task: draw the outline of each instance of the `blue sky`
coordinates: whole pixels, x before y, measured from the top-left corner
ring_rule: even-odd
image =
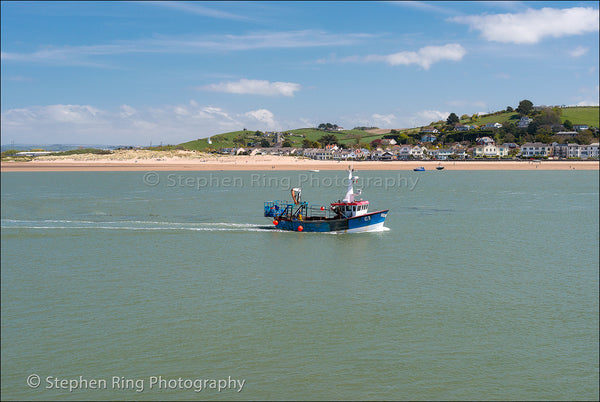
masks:
[[[451,111],[459,115],[501,110],[527,98],[537,105],[599,105],[599,2],[373,2],[151,2],[23,2],[1,2],[1,144],[55,143],[140,145],[173,144],[235,130],[288,130],[331,122],[347,128],[358,126],[401,128],[421,126],[447,117]]]

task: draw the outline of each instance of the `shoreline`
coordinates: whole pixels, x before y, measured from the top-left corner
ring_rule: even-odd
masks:
[[[422,166],[427,170],[434,170],[438,166],[443,166],[444,170],[599,170],[600,162],[596,160],[584,161],[563,160],[522,161],[508,160],[472,160],[422,161],[418,160],[408,161],[323,161],[285,156],[225,156],[213,158],[166,158],[161,160],[151,159],[142,159],[120,160],[101,158],[90,160],[62,159],[46,160],[36,160],[25,162],[16,162],[8,161],[0,163],[0,172],[38,172],[81,171],[249,171],[281,170],[285,171],[312,170],[346,170],[349,165],[353,165],[356,170],[388,170],[392,171],[409,170]]]

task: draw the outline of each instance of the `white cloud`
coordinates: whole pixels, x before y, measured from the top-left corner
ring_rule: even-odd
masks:
[[[170,105],[159,108],[149,108],[137,109],[129,105],[122,105],[114,110],[102,110],[89,105],[49,105],[7,110],[1,114],[1,124],[2,138],[12,140],[16,143],[38,143],[42,144],[55,143],[133,145],[147,145],[153,143],[175,144],[226,132],[240,130],[244,127],[260,129],[278,128],[272,113],[263,109],[246,113],[234,114],[215,106],[199,105],[194,101],[184,105]]]
[[[146,2],[136,2],[136,4],[146,4],[166,7],[186,12],[187,13],[209,17],[216,18],[234,20],[248,20],[248,17],[234,14],[202,6],[196,3],[173,1],[150,1]]]
[[[262,123],[266,125],[267,128],[272,129],[278,126],[275,120],[273,113],[266,109],[261,109],[252,111],[245,113],[245,116]]]
[[[256,80],[242,79],[238,81],[223,82],[216,84],[211,84],[200,88],[200,89],[217,92],[221,92],[239,94],[247,94],[271,96],[286,96],[290,97],[301,88],[300,84],[288,82],[271,82],[264,80]]]
[[[124,118],[127,118],[132,116],[136,114],[137,113],[136,109],[128,105],[125,104],[120,106],[121,111],[120,116]]]
[[[450,21],[466,24],[472,29],[480,31],[483,37],[490,41],[521,44],[535,44],[547,37],[560,37],[595,32],[599,31],[599,10],[591,7],[575,7],[566,9],[543,8],[538,10],[529,9],[522,13],[488,14],[449,18]]]
[[[377,114],[373,114],[372,117],[373,121],[376,126],[392,126],[394,121],[396,120],[396,116],[393,114],[383,115]]]
[[[417,113],[409,119],[409,123],[414,127],[423,126],[429,124],[429,123],[447,119],[451,112],[443,112],[435,110],[425,110]]]
[[[462,59],[466,54],[466,50],[459,44],[448,44],[443,46],[427,46],[422,48],[417,51],[405,51],[388,55],[369,55],[363,58],[351,57],[344,59],[344,61],[358,61],[362,60],[367,62],[376,61],[382,61],[394,66],[397,65],[409,65],[413,64],[418,65],[427,70],[435,63],[445,60],[458,61]]]
[[[99,121],[100,110],[88,105],[60,105],[51,105],[41,109],[42,112],[46,114],[47,118],[54,121],[63,123],[86,124]]]
[[[599,106],[600,104],[599,99],[600,101],[600,86],[597,85],[593,88],[582,88],[578,91],[584,95],[581,96],[586,98],[585,99],[576,103],[574,106]]]
[[[435,5],[421,1],[389,1],[388,4],[400,6],[408,7],[426,12],[432,12],[446,14],[455,14],[458,12],[452,7],[441,7],[436,4],[444,4],[444,2],[434,2]]]
[[[70,65],[106,68],[110,66],[90,60],[105,56],[127,54],[197,54],[203,52],[214,52],[245,51],[259,49],[280,49],[291,48],[334,47],[353,45],[361,42],[366,39],[377,37],[377,35],[360,33],[337,34],[314,30],[303,30],[299,31],[269,32],[255,32],[238,35],[225,34],[221,35],[171,36],[157,35],[150,39],[116,41],[105,44],[74,46],[50,46],[31,53],[1,52],[1,61],[40,63],[58,65]]]
[[[572,57],[580,57],[586,54],[589,50],[590,49],[582,46],[579,46],[577,47],[568,53]]]

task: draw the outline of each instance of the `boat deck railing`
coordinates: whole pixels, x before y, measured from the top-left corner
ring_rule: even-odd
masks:
[[[331,218],[335,216],[335,215],[331,209],[327,207],[314,205],[310,205],[306,202],[302,202],[297,205],[290,201],[276,200],[274,201],[270,201],[264,202],[264,216],[267,217],[279,218],[284,217],[291,219],[299,219],[300,217],[303,219],[314,219]]]

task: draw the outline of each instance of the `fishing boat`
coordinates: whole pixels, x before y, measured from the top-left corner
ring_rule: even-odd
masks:
[[[341,200],[330,203],[329,207],[310,205],[305,201],[301,201],[301,188],[291,188],[292,201],[268,201],[264,203],[264,216],[271,218],[276,229],[303,232],[323,232],[350,233],[380,231],[384,226],[385,219],[389,210],[382,210],[375,212],[368,212],[369,201],[356,198],[361,195],[361,190],[354,191],[354,185],[359,177],[353,175],[354,170],[349,166],[348,173],[348,188],[345,197]]]
[[[443,170],[444,168],[445,167],[440,165],[435,168],[438,170]]]
[[[412,170],[414,171],[425,171],[425,168],[423,167],[417,167]]]

